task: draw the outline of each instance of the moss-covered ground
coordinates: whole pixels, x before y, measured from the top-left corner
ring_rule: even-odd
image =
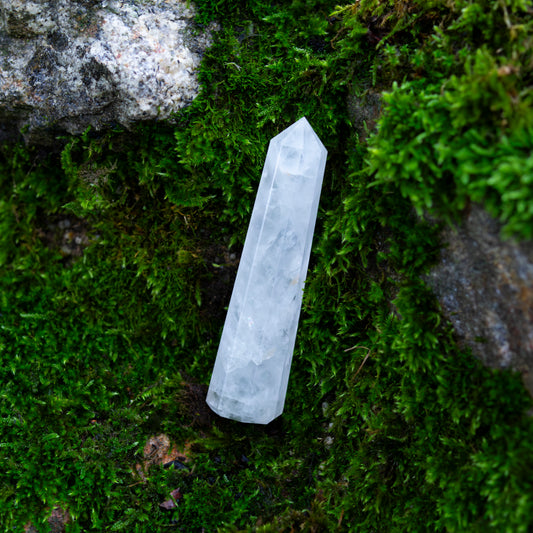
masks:
[[[57,151],[4,145],[0,155],[0,517],[3,531],[20,532],[31,522],[37,531],[49,531],[47,518],[55,507],[69,511],[68,531],[247,531],[320,532],[470,531],[527,532],[533,529],[533,420],[526,414],[532,403],[516,375],[484,369],[470,353],[457,347],[453,332],[419,276],[434,262],[439,248],[438,231],[415,214],[425,212],[446,222],[457,218],[470,201],[478,202],[503,221],[505,233],[521,239],[533,237],[532,4],[529,0],[363,0],[341,7],[327,0],[230,2],[199,1],[198,24],[217,18],[223,25],[201,66],[202,93],[174,121],[58,140]],[[286,406],[281,418],[265,427],[228,422],[211,414],[203,401],[269,139],[305,114],[328,149],[329,155]],[[142,475],[143,449],[149,437],[165,433],[185,457],[169,469],[155,463]],[[357,102],[382,102],[377,130],[372,127],[372,110]],[[159,507],[176,488],[177,507],[169,510]]]

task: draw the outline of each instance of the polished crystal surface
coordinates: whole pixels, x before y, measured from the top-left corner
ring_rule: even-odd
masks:
[[[281,414],[284,406],[301,305],[304,283],[307,271],[327,152],[320,140],[304,117],[276,136],[270,142],[227,314],[207,397],[207,404],[221,416],[243,422],[266,424]]]

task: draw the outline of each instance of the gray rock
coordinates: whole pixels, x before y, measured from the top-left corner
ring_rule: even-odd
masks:
[[[440,261],[426,278],[440,302],[444,312],[453,325],[460,340],[472,348],[473,353],[486,365],[493,368],[512,369],[521,372],[525,386],[533,395],[533,242],[518,242],[501,239],[501,224],[491,217],[479,206],[473,205],[459,227],[445,229],[443,235],[444,241],[448,245],[442,250]]]
[[[0,141],[22,130],[28,142],[51,144],[59,133],[79,134],[89,126],[100,129],[120,124],[127,127],[140,120],[164,119],[192,101],[199,91],[196,71],[204,51],[210,44],[214,25],[201,33],[193,22],[194,12],[185,0],[20,0],[0,0]]]
[[[360,142],[365,142],[369,133],[376,129],[376,124],[381,115],[382,109],[382,100],[381,93],[370,87],[359,93],[351,90],[347,98],[347,107],[348,115],[352,123],[353,127],[359,138]]]

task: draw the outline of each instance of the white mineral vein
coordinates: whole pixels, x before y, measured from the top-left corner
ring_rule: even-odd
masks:
[[[310,252],[326,160],[327,151],[305,118],[302,118],[271,140],[269,147],[230,302],[207,397],[207,403],[218,415],[240,421],[266,424],[282,413],[284,405]]]

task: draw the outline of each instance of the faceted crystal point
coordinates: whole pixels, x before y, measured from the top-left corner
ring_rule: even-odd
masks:
[[[232,294],[207,397],[208,406],[221,416],[243,422],[266,424],[281,414],[284,406],[302,299],[327,154],[327,150],[304,117],[276,136],[270,142]]]

